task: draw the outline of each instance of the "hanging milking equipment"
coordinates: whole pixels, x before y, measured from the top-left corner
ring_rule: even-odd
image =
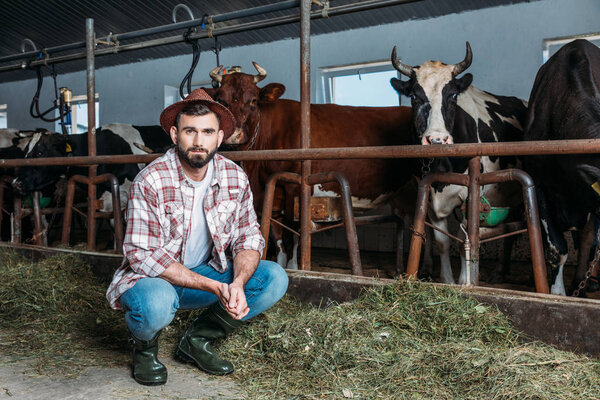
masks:
[[[66,87],[62,87],[58,89],[54,64],[52,64],[52,71],[51,76],[53,77],[55,97],[53,106],[42,112],[39,107],[39,98],[44,79],[40,65],[34,67],[37,78],[37,87],[30,106],[30,115],[34,118],[38,118],[46,122],[55,122],[59,120],[63,134],[69,134],[71,123],[71,114],[72,92]],[[25,53],[25,44],[30,45],[37,52],[37,48],[32,40],[28,39],[24,39],[21,45],[21,51]],[[50,117],[47,115],[56,110],[58,111],[58,117]],[[47,53],[39,52],[39,59],[47,57]],[[31,68],[29,63],[23,63],[23,68]]]

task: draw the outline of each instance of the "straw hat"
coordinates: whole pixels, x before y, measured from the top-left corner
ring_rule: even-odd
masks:
[[[219,120],[220,127],[224,132],[224,139],[226,139],[235,131],[235,119],[232,113],[224,106],[216,102],[202,89],[196,89],[189,94],[186,98],[169,106],[163,110],[160,116],[160,124],[166,133],[169,133],[171,126],[175,126],[176,118],[179,113],[187,106],[193,103],[200,103],[205,105],[216,114]]]

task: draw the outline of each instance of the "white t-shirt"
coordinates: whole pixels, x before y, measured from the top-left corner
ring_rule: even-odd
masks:
[[[194,198],[191,217],[191,227],[185,250],[184,265],[189,268],[193,268],[208,260],[211,254],[213,242],[207,223],[203,205],[205,196],[213,176],[214,167],[212,159],[208,164],[207,172],[203,180],[198,182],[188,179],[194,187]]]

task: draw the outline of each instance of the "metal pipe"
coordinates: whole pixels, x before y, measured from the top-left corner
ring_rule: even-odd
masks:
[[[479,157],[474,157],[469,160],[468,173],[469,177],[468,192],[467,223],[467,231],[470,247],[470,255],[467,251],[466,260],[467,285],[479,285],[479,246],[480,202],[480,185],[479,178],[481,174],[481,163]]]
[[[107,42],[128,40],[146,36],[197,27],[202,25],[203,23],[212,21],[214,23],[222,22],[233,19],[265,14],[264,13],[284,10],[296,7],[300,4],[300,0],[289,0],[267,5],[210,16],[206,19],[202,18],[148,28],[140,30],[118,34],[112,34],[98,39]],[[0,57],[0,62],[6,62],[14,60],[39,56],[42,54],[52,54],[86,47],[86,41],[81,41],[59,46],[51,47],[38,50],[20,53],[8,56]]]
[[[356,228],[352,207],[352,204],[349,181],[340,173],[335,171],[334,172],[314,174],[310,175],[307,182],[311,186],[316,184],[337,181],[340,188],[343,207],[345,229],[350,261],[353,275],[361,276],[363,275]],[[301,229],[301,234],[304,232]],[[309,221],[310,223],[310,214]]]
[[[280,172],[272,175],[268,178],[265,187],[265,194],[264,196],[260,227],[262,236],[265,240],[265,245],[262,256],[263,261],[266,258],[269,236],[272,211],[275,188],[278,181],[282,181],[291,183],[300,184],[301,182],[301,176],[297,174],[289,172]]]
[[[92,157],[96,156],[96,138],[95,115],[95,62],[94,51],[96,44],[94,26],[94,20],[89,17],[86,21],[86,51],[87,55],[86,60],[87,101],[88,131],[88,155]],[[97,174],[98,164],[89,165],[89,170],[88,175],[90,180],[88,183],[88,214],[87,245],[89,249],[95,249],[96,225],[96,210],[95,203],[97,191],[95,183],[93,181]]]
[[[401,146],[383,146],[299,149],[232,151],[220,152],[220,154],[234,161],[268,161],[279,160],[286,161],[319,160],[359,159],[412,158],[495,156],[575,154],[600,154],[600,139],[579,139],[577,140],[565,140],[497,143],[475,143],[438,146],[407,145]],[[42,166],[107,164],[134,163],[149,163],[163,154],[145,154],[143,155],[105,155],[92,157],[82,156],[46,158],[11,159],[0,159],[0,168],[13,168],[25,166]]]
[[[302,0],[301,4],[300,43],[300,57],[301,61],[300,70],[300,87],[301,91],[300,118],[301,144],[302,149],[306,149],[310,148],[310,14],[311,0]],[[300,187],[300,235],[301,264],[300,269],[305,270],[311,270],[310,260],[311,258],[311,209],[310,205],[311,195],[311,187],[308,182],[308,179],[311,174],[311,160],[303,160],[301,164],[302,181]]]
[[[295,23],[300,21],[300,15],[293,15],[246,23],[215,29],[210,33],[205,31],[190,35],[190,39],[200,39],[253,30],[288,24]],[[347,13],[364,11],[378,8],[415,2],[423,0],[370,0],[352,4],[330,8],[326,14],[330,17],[347,14]],[[120,44],[116,47],[105,48],[96,50],[96,56],[112,54],[119,52],[129,51],[175,43],[179,43],[184,41],[183,35],[177,35],[164,38],[149,40],[144,42],[122,45]],[[63,56],[47,57],[43,59],[31,61],[29,66],[45,65],[70,61],[85,58],[85,53],[80,52]],[[23,68],[23,63],[18,63],[0,67],[0,72],[15,70],[19,70]],[[324,18],[321,11],[316,11],[310,14],[311,19],[317,19]],[[117,35],[110,37],[102,38],[102,40],[115,38]],[[188,24],[193,21],[186,21],[178,24]],[[56,48],[45,49],[46,51],[53,50],[56,52]],[[118,36],[122,41],[124,33]],[[32,56],[42,54],[36,51]],[[22,58],[25,53],[21,53],[19,58]]]
[[[407,276],[416,278],[419,264],[422,244],[425,239],[425,221],[430,191],[431,186],[433,182],[441,182],[451,184],[456,184],[464,186],[468,186],[468,175],[455,173],[434,173],[425,176],[419,183],[417,197],[415,215],[413,222],[407,267]],[[430,146],[419,146],[422,147],[432,147]]]

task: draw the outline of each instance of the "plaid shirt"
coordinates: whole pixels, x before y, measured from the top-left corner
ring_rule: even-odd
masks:
[[[184,251],[190,231],[191,223],[194,189],[183,171],[176,150],[172,148],[139,173],[132,184],[127,213],[127,227],[123,245],[124,257],[122,265],[115,273],[106,295],[112,308],[120,309],[118,298],[141,278],[161,275],[169,265],[175,262],[183,263]],[[216,154],[214,158],[214,174],[203,203],[208,227],[214,243],[210,265],[222,273],[228,268],[228,260],[225,250],[229,247],[233,259],[241,250],[254,250],[262,252],[264,244],[253,206],[253,201],[248,179],[242,169],[228,159]]]

